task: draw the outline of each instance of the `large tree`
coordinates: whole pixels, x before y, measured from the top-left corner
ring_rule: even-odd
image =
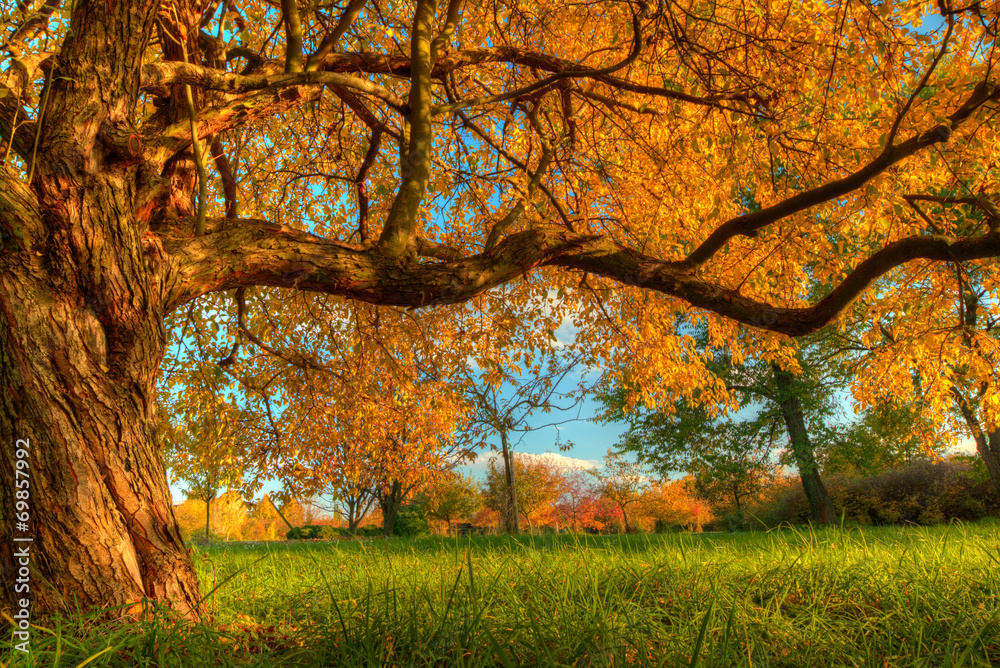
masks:
[[[509,297],[523,300],[552,285],[587,285],[598,295],[612,282],[658,292],[660,308],[681,313],[691,305],[757,327],[796,336],[828,323],[880,276],[900,266],[919,274],[945,262],[975,262],[1000,255],[996,217],[968,231],[926,222],[900,205],[900,197],[961,177],[978,193],[967,206],[994,207],[995,175],[960,173],[994,148],[996,9],[974,4],[867,3],[537,3],[350,0],[345,7],[248,1],[50,0],[20,3],[3,25],[0,83],[0,244],[0,436],[4,448],[0,463],[0,561],[5,580],[12,578],[14,443],[30,440],[33,610],[119,605],[150,597],[195,618],[200,592],[176,524],[157,442],[157,380],[166,347],[165,318],[205,295],[262,286],[414,308],[462,302],[518,277]],[[811,302],[794,288],[804,272],[830,279],[830,292]],[[748,214],[729,196],[735,185],[753,184],[761,209]],[[940,29],[915,28],[929,11]],[[265,290],[272,303],[288,298]]]

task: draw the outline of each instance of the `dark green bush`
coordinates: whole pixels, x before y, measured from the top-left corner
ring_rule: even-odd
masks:
[[[963,462],[943,461],[939,462],[919,461],[902,468],[866,478],[856,478],[836,475],[826,478],[825,484],[831,497],[849,524],[866,525],[917,524],[930,525],[954,520],[971,521],[998,514],[1000,498],[988,482],[981,482],[969,476],[969,466]],[[810,517],[808,504],[801,485],[793,485],[770,505],[753,510],[758,525],[801,524],[808,522]]]
[[[347,529],[335,527],[327,525],[307,525],[291,529],[286,534],[286,538],[290,540],[328,539],[335,539],[343,536],[350,535]]]
[[[422,505],[416,504],[407,504],[399,509],[393,527],[393,535],[403,537],[412,538],[429,535],[429,528],[427,519]]]

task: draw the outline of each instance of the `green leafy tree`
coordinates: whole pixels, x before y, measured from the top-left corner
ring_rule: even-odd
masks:
[[[424,503],[423,508],[428,519],[446,522],[448,533],[452,533],[452,523],[472,515],[483,506],[482,493],[476,481],[470,476],[462,475],[454,471],[449,471],[440,476],[423,490]]]

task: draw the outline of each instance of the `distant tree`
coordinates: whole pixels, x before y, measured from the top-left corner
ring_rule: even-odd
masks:
[[[579,531],[582,527],[592,524],[597,508],[596,503],[598,498],[592,476],[588,475],[586,469],[574,467],[562,468],[561,475],[562,479],[559,490],[559,496],[554,508],[556,517],[565,525],[575,532]]]
[[[595,469],[588,472],[597,482],[597,490],[599,494],[615,503],[621,511],[626,533],[631,532],[632,528],[628,517],[629,508],[640,502],[649,484],[648,473],[642,464],[627,460],[623,453],[613,451],[609,448],[604,458],[604,467],[599,470]]]
[[[713,430],[711,422],[706,425],[706,437],[712,441],[711,447],[703,449],[698,457],[691,462],[690,469],[695,493],[719,511],[734,510],[736,525],[743,525],[747,501],[756,499],[774,480],[778,467],[771,457],[773,432],[764,428],[760,420],[751,422],[716,425]]]
[[[525,518],[531,532],[534,525],[552,510],[552,506],[559,497],[561,477],[557,467],[543,455],[531,455],[512,452],[511,469],[514,473],[519,514]],[[496,458],[490,460],[487,470],[487,477],[484,492],[485,504],[503,516],[509,502],[508,483],[503,465],[498,465]]]
[[[184,493],[187,498],[205,502],[205,541],[210,540],[212,504],[225,490],[242,485],[244,474],[234,453],[238,449],[241,410],[217,392],[208,405],[186,404],[179,402],[165,402],[167,410],[159,426],[164,445],[163,456],[173,481],[185,483]]]
[[[543,425],[528,422],[529,418],[538,412],[569,411],[578,404],[579,398],[574,399],[560,387],[575,368],[579,358],[550,346],[533,353],[520,352],[524,367],[517,366],[515,371],[524,373],[511,373],[511,368],[493,365],[485,374],[487,383],[476,383],[467,371],[464,386],[471,403],[476,407],[466,428],[496,434],[499,438],[499,449],[503,465],[503,487],[497,489],[506,496],[503,505],[497,507],[503,522],[504,531],[513,534],[520,533],[519,520],[521,515],[528,516],[532,511],[525,512],[520,507],[523,502],[518,492],[529,489],[517,483],[517,468],[513,463],[515,455],[511,438],[513,434],[541,429],[555,423]]]
[[[468,517],[478,511],[483,506],[481,489],[471,476],[464,476],[455,471],[447,471],[440,476],[423,490],[424,501],[423,508],[428,519],[447,522],[447,531],[451,535],[453,522]]]
[[[694,530],[700,530],[702,525],[711,519],[711,514],[705,501],[697,496],[694,490],[694,481],[690,477],[680,480],[662,480],[650,484],[639,503],[639,513],[656,523],[665,523],[671,525],[682,525]]]
[[[239,491],[231,490],[215,495],[212,505],[207,504],[204,499],[194,495],[189,495],[187,500],[173,509],[184,534],[188,539],[196,533],[208,537],[212,535],[226,539],[238,538],[242,536],[244,527],[248,522],[248,508]]]

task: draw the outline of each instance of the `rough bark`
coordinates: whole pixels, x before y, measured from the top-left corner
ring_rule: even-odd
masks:
[[[172,501],[157,445],[156,379],[166,344],[159,293],[146,268],[137,231],[128,225],[128,186],[96,176],[91,187],[64,191],[66,215],[60,216],[53,189],[45,218],[33,203],[27,188],[11,184],[0,197],[0,213],[5,229],[18,231],[17,244],[7,243],[0,257],[0,435],[4,445],[0,465],[0,480],[15,480],[13,446],[17,438],[30,440],[30,528],[32,560],[31,605],[36,612],[126,605],[147,598],[168,602],[182,613],[192,615],[199,599],[197,579],[173,515]],[[5,537],[14,533],[12,485],[0,485],[1,528]],[[0,561],[4,583],[13,581],[12,542],[0,541]],[[3,605],[11,606],[13,589],[4,587]],[[71,225],[70,212],[77,212],[79,223]]]
[[[502,455],[504,462],[505,497],[503,505],[503,515],[502,519],[505,533],[516,535],[520,533],[519,524],[519,516],[516,489],[516,479],[513,458],[513,454],[509,448],[507,432],[501,428],[500,433],[501,437]]]
[[[825,525],[834,523],[838,515],[835,505],[822,481],[804,419],[803,411],[794,376],[776,366],[772,368],[779,393],[781,411],[785,422],[791,448],[814,522]]]

